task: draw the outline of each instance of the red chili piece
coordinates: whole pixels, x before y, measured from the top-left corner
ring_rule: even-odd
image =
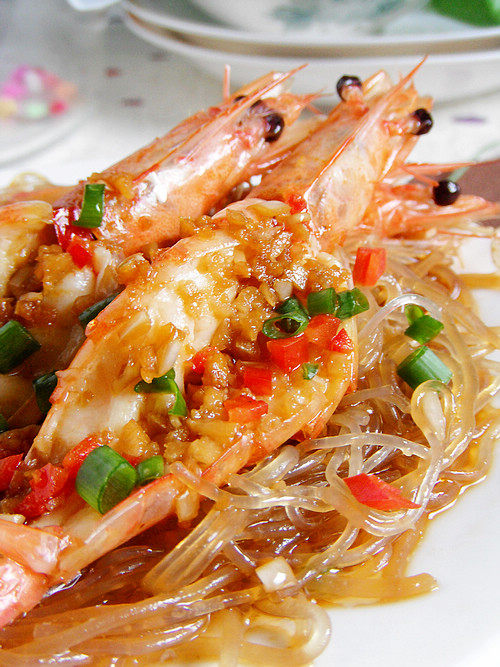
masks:
[[[285,202],[290,206],[292,215],[293,214],[305,211],[307,208],[307,204],[305,200],[302,195],[298,194],[291,194]]]
[[[93,268],[93,256],[90,247],[90,243],[93,239],[92,233],[85,229],[70,224],[78,218],[80,211],[73,207],[68,208],[54,209],[54,227],[59,245],[61,246],[62,250],[70,253],[75,264],[80,268],[87,265]]]
[[[341,329],[334,337],[331,341],[328,349],[332,351],[341,352],[345,353],[350,352],[355,348],[353,342],[345,330],[346,329]]]
[[[68,474],[68,479],[72,480],[76,478],[78,471],[86,457],[87,457],[89,453],[102,444],[95,436],[88,436],[77,445],[70,450],[65,456],[62,463],[63,467]]]
[[[383,481],[376,476],[370,474],[362,473],[345,479],[344,480],[352,494],[360,503],[376,509],[387,511],[415,508],[419,506],[403,496],[400,490]]]
[[[93,256],[90,247],[90,241],[84,238],[80,238],[75,235],[72,237],[67,246],[67,251],[71,256],[75,264],[80,268],[87,266],[93,267]]]
[[[357,249],[356,259],[353,269],[353,277],[354,283],[365,286],[374,286],[385,271],[386,267],[386,252],[385,248],[373,248],[362,246]]]
[[[258,400],[246,395],[241,395],[232,399],[228,399],[223,403],[228,413],[229,421],[243,424],[258,420],[269,411],[266,401]]]
[[[337,333],[341,320],[329,314],[321,314],[313,317],[310,321],[305,331],[305,335],[308,341],[324,349],[331,349],[332,342]]]
[[[272,361],[282,370],[287,374],[298,368],[308,359],[307,341],[303,333],[299,335],[283,339],[274,339],[267,342],[267,348]]]
[[[243,386],[249,389],[256,394],[268,396],[272,394],[273,388],[272,384],[273,380],[273,374],[270,369],[260,366],[245,366],[243,370]]]
[[[5,491],[9,486],[12,480],[15,471],[19,465],[22,459],[23,454],[16,454],[3,458],[0,462],[0,491]]]
[[[204,373],[205,365],[208,359],[213,353],[217,351],[216,347],[208,346],[198,351],[193,357],[191,361],[192,365],[191,370],[198,374],[202,375]]]
[[[35,518],[41,515],[50,508],[50,502],[62,493],[68,479],[68,472],[62,468],[49,463],[38,470],[34,471],[30,484],[31,490],[21,502],[15,507],[15,512],[25,515],[28,518]]]

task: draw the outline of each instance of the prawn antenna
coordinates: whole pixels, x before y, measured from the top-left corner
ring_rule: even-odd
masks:
[[[222,94],[223,102],[226,103],[230,100],[230,83],[231,67],[227,63],[224,67],[223,83],[222,90]]]

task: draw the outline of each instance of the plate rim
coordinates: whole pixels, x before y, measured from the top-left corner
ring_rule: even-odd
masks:
[[[453,31],[444,34],[436,33],[422,33],[418,35],[399,35],[361,36],[357,39],[350,38],[333,40],[325,36],[320,35],[313,40],[302,40],[299,36],[248,32],[216,24],[212,26],[190,19],[179,19],[168,14],[168,9],[155,11],[140,5],[141,0],[122,0],[122,5],[127,11],[148,22],[160,27],[201,37],[205,36],[221,40],[241,42],[258,45],[269,45],[277,47],[290,47],[299,46],[303,48],[335,47],[363,45],[363,47],[376,47],[394,45],[417,45],[423,42],[441,46],[458,42],[485,40],[500,38],[500,27],[484,28],[475,28]]]
[[[411,66],[416,64],[421,56],[412,54],[398,54],[366,56],[328,57],[275,55],[276,56],[242,54],[190,43],[177,35],[176,31],[160,28],[154,25],[145,23],[131,14],[125,14],[124,21],[128,28],[138,36],[164,48],[170,48],[178,54],[202,57],[207,56],[213,59],[231,58],[232,62],[236,63],[247,64],[251,61],[256,62],[260,65],[266,65],[271,69],[282,66],[277,63],[286,61],[289,65],[284,66],[292,68],[310,61],[314,65],[325,66],[334,63],[339,65],[355,61],[361,66],[370,64],[375,61],[380,64],[379,70],[385,66],[398,65]],[[428,61],[434,65],[465,62],[470,63],[471,59],[481,62],[493,60],[500,60],[500,49],[486,49],[462,53],[447,52],[428,55]],[[168,43],[166,47],[162,40]]]

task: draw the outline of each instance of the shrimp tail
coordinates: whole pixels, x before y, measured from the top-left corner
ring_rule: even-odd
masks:
[[[39,573],[34,573],[30,569],[7,557],[2,557],[0,561],[0,627],[7,625],[24,613],[28,612],[38,604],[48,589],[47,578]]]

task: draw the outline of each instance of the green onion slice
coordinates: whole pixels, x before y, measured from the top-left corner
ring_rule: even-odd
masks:
[[[76,491],[88,504],[102,514],[107,512],[120,502],[129,496],[137,483],[137,474],[135,468],[119,454],[108,446],[104,445],[91,451],[85,459],[78,472],[75,483]]]
[[[424,312],[422,308],[415,304],[407,304],[405,307],[405,314],[407,318],[409,324],[411,324],[424,315]]]
[[[339,319],[348,319],[356,315],[369,309],[369,304],[367,298],[359,288],[353,288],[353,289],[340,292],[337,295],[338,303],[335,314]]]
[[[441,322],[428,315],[423,315],[417,319],[405,330],[404,334],[422,344],[425,344],[434,338],[443,330],[444,326]]]
[[[43,415],[47,414],[51,407],[49,399],[57,384],[57,377],[55,372],[51,372],[37,378],[33,383],[37,403],[40,410]]]
[[[167,411],[170,415],[187,417],[187,408],[184,397],[175,381],[175,372],[172,367],[167,373],[154,379],[149,383],[142,380],[135,385],[134,391],[138,393],[170,393],[174,395],[175,399],[174,405]]]
[[[397,367],[397,374],[414,389],[424,382],[428,380],[434,379],[446,384],[452,379],[452,372],[431,349],[425,346],[420,346],[404,359]]]
[[[290,297],[280,304],[275,310],[280,314],[270,318],[264,322],[262,330],[265,336],[272,339],[283,338],[288,338],[297,335],[305,330],[309,321],[309,316],[301,304],[296,297]]]
[[[105,308],[115,299],[119,292],[117,292],[94,304],[90,306],[81,313],[78,317],[81,324],[84,328]]]
[[[3,414],[0,411],[0,434],[9,430],[9,426],[7,421]]]
[[[299,312],[305,316],[307,316],[307,313],[302,305],[299,300],[295,297],[289,297],[281,303],[276,307],[276,311],[281,314],[292,313]]]
[[[309,380],[313,378],[317,373],[319,369],[319,364],[309,363],[303,363],[302,366],[302,374],[304,379]]]
[[[155,479],[162,477],[165,469],[164,460],[161,455],[156,455],[142,461],[136,466],[136,470],[138,479],[138,485],[143,485]]]
[[[320,314],[334,314],[337,303],[337,296],[336,291],[332,288],[325,288],[325,289],[315,292],[310,293],[307,298],[307,305],[308,311],[311,317]]]
[[[105,185],[101,183],[92,183],[85,185],[81,212],[78,220],[73,223],[76,226],[87,228],[96,228],[100,226],[102,222],[104,203],[104,193]]]
[[[0,328],[0,373],[8,373],[41,347],[40,343],[30,334],[28,330],[15,320],[10,320]]]

